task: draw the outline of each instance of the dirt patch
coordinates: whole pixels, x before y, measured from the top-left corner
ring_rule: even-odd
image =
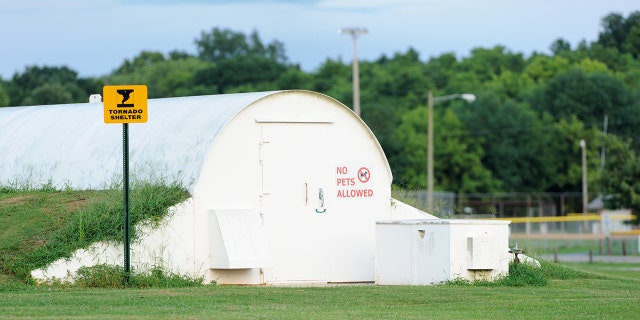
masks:
[[[32,198],[33,200],[33,196],[29,195],[25,195],[27,196],[18,196],[0,200],[0,205],[19,205],[28,203]]]
[[[46,207],[41,208],[41,211],[45,214],[55,214],[59,212],[64,212],[69,213],[80,210],[81,208],[86,207],[89,203],[89,198],[80,197],[82,198],[68,200],[66,201],[62,201],[54,205]]]
[[[89,203],[89,199],[85,198],[78,198],[80,199],[72,200],[67,202],[66,205],[70,212],[71,211],[75,211],[85,206]]]
[[[40,247],[44,246],[47,242],[46,240],[42,239],[37,239],[31,238],[33,239],[29,239],[22,241],[23,245],[27,246],[28,247]]]

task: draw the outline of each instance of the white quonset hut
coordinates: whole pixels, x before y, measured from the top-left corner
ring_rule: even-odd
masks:
[[[148,101],[148,122],[129,126],[130,164],[132,177],[145,180],[160,177],[182,181],[193,197],[173,208],[173,213],[159,229],[143,231],[147,236],[131,246],[131,264],[135,271],[160,265],[171,272],[204,277],[205,281],[242,284],[263,284],[289,282],[354,282],[375,280],[375,223],[379,220],[431,217],[391,199],[392,175],[384,153],[371,131],[349,108],[327,96],[307,91],[268,92],[158,99]],[[0,108],[0,184],[51,183],[59,187],[100,189],[119,183],[122,169],[122,125],[104,124],[102,103]],[[36,279],[63,278],[83,266],[102,263],[122,265],[122,244],[99,243],[75,253],[73,257],[59,261],[44,269],[31,272]]]

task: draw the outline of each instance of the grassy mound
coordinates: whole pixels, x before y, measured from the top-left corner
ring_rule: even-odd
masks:
[[[56,190],[46,186],[37,190],[21,190],[10,188],[0,188],[0,224],[3,236],[0,240],[0,273],[5,280],[9,279],[30,282],[30,271],[47,265],[61,258],[69,257],[74,251],[98,241],[123,241],[124,235],[123,200],[121,190],[88,191]],[[168,214],[168,208],[188,198],[189,194],[183,187],[177,184],[169,185],[143,182],[134,184],[130,191],[130,226],[142,221],[158,222]],[[136,234],[134,228],[130,228],[131,239],[140,236]]]

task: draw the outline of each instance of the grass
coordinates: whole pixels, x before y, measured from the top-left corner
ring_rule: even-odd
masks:
[[[626,281],[613,277],[580,277],[569,279],[554,279],[546,286],[483,286],[469,285],[403,286],[345,285],[322,287],[222,286],[206,286],[158,289],[88,289],[23,286],[0,293],[0,312],[4,317],[63,318],[160,319],[173,318],[202,319],[245,319],[249,318],[272,319],[302,318],[307,319],[393,319],[502,319],[506,318],[525,319],[626,319],[640,313],[638,280]]]
[[[74,248],[96,240],[121,237],[121,193],[117,191],[81,191],[31,190],[18,192],[0,190],[0,229],[3,235],[0,239],[0,313],[2,318],[162,319],[169,318],[206,319],[244,319],[248,318],[275,319],[301,318],[308,319],[387,319],[391,318],[412,319],[576,319],[627,319],[640,313],[640,289],[640,264],[556,264],[543,261],[541,269],[511,264],[509,278],[494,283],[454,281],[443,285],[423,286],[335,285],[308,287],[198,285],[156,269],[150,275],[132,275],[131,281],[137,285],[123,289],[120,268],[111,266],[99,266],[83,269],[77,285],[36,286],[25,280],[25,270],[71,252]],[[145,213],[133,219],[159,219],[170,202],[179,202],[186,195],[183,189],[148,185],[131,194],[136,211]]]
[[[30,281],[30,271],[48,264],[58,259],[70,256],[75,250],[85,247],[94,242],[109,240],[123,242],[124,226],[122,203],[122,192],[118,190],[92,191],[52,190],[48,188],[36,190],[17,190],[4,187],[0,193],[0,229],[2,236],[0,240],[0,273],[24,281]],[[132,186],[130,194],[130,225],[143,221],[157,222],[168,213],[168,207],[189,197],[187,192],[177,184],[167,186],[157,183],[139,183]],[[131,238],[136,238],[135,229],[131,228]]]
[[[568,254],[581,253],[588,254],[590,250],[596,255],[601,254],[607,254],[607,249],[606,242],[595,239],[514,239],[510,240],[511,247],[517,243],[520,248],[527,248],[529,253],[538,254],[553,254],[555,249],[560,254]],[[614,238],[610,239],[611,255],[622,255],[622,242],[624,241],[627,255],[638,255],[638,244],[639,240],[637,238]]]
[[[640,281],[640,264],[634,263],[603,263],[564,263],[568,267],[604,277],[616,279],[635,281]]]

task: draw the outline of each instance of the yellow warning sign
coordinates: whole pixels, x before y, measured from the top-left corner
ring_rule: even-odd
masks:
[[[116,86],[103,86],[104,123],[142,123],[147,122],[148,117],[147,108],[147,85],[120,85]]]

